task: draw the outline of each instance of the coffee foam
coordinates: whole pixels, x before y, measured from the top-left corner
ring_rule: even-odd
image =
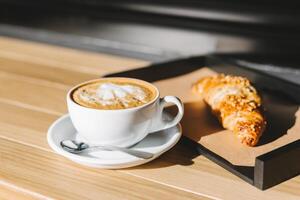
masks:
[[[131,100],[137,101],[140,101],[145,103],[145,99],[146,95],[142,88],[138,87],[139,86],[127,85],[119,85],[111,83],[104,83],[99,86],[96,92],[96,95],[99,102],[100,103],[104,105],[111,104],[115,104],[119,102],[120,102],[127,107]]]
[[[105,109],[121,109],[139,106],[144,104],[148,102],[153,98],[154,95],[152,91],[146,87],[141,86],[137,84],[132,83],[104,82],[98,82],[90,84],[81,87],[76,90],[73,95],[73,99],[78,103],[85,106],[94,108]]]

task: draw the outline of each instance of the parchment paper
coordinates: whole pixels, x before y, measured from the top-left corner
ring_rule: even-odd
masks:
[[[214,115],[212,115],[209,108],[202,99],[191,91],[191,85],[200,78],[205,76],[212,75],[216,73],[208,68],[203,68],[191,73],[173,78],[153,83],[161,90],[161,96],[170,95],[178,96],[184,103],[185,113],[181,123],[183,127],[183,134],[193,140],[201,144],[210,150],[216,153],[235,165],[242,166],[254,166],[256,157],[296,140],[300,139],[300,115],[299,106],[281,95],[281,94],[268,91],[260,91],[260,93],[263,98],[263,104],[266,110],[267,120],[268,126],[261,139],[258,145],[254,147],[248,147],[240,143],[231,131],[224,130]]]

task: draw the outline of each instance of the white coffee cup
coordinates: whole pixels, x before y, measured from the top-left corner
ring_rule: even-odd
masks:
[[[97,79],[82,83],[72,88],[67,95],[67,101],[68,109],[73,125],[83,139],[84,139],[91,144],[96,145],[111,145],[127,147],[139,142],[149,134],[161,130],[167,129],[178,124],[183,117],[184,109],[183,105],[179,98],[172,96],[167,96],[160,98],[159,91],[153,84],[143,81],[144,83],[153,87],[156,92],[156,97],[146,104],[136,107],[124,109],[106,110],[85,107],[80,105],[73,100],[71,95],[74,90],[82,85],[87,84],[90,82],[94,82],[101,79]],[[164,108],[167,103],[175,104],[178,109],[177,115],[172,119],[167,121],[163,119],[164,113]],[[131,80],[129,77],[125,79]],[[138,79],[132,79],[133,81]],[[107,79],[109,78],[102,78]]]

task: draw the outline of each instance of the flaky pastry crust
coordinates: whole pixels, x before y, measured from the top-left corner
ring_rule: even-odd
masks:
[[[211,108],[214,114],[218,117],[224,128],[231,130],[243,144],[250,146],[255,146],[258,142],[266,126],[266,121],[261,108],[261,99],[257,92],[248,79],[243,77],[220,74],[214,76],[206,77],[199,80],[193,84],[193,91],[203,96],[204,100]]]

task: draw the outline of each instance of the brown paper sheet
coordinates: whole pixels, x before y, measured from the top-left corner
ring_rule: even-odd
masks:
[[[300,116],[299,105],[296,104],[277,94],[266,91],[260,91],[263,98],[263,104],[266,109],[268,128],[264,133],[258,145],[254,147],[248,147],[240,143],[231,131],[224,130],[214,115],[212,115],[209,108],[200,97],[191,92],[191,85],[200,78],[206,76],[216,74],[216,73],[208,68],[203,68],[191,73],[181,76],[160,81],[154,83],[160,90],[162,96],[167,95],[174,95],[179,97],[184,102],[185,114],[181,122],[184,135],[201,144],[205,147],[221,156],[233,164],[240,166],[254,166],[256,157],[299,139],[300,139]]]

